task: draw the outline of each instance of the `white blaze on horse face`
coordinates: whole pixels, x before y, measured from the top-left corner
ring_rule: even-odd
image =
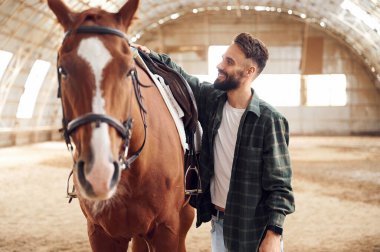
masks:
[[[110,145],[110,138],[108,132],[108,125],[105,123],[101,123],[99,127],[94,127],[92,131],[91,148],[92,146],[93,163],[91,168],[87,171],[86,178],[91,184],[96,194],[111,193],[109,190],[109,186],[114,170],[113,160]],[[81,40],[77,53],[82,59],[88,63],[94,75],[96,90],[92,102],[92,113],[105,114],[105,101],[102,95],[101,85],[103,78],[103,71],[112,59],[111,55],[100,39],[96,38],[89,38]]]

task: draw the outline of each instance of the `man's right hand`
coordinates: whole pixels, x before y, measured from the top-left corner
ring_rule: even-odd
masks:
[[[280,252],[281,250],[281,235],[278,234],[270,230],[267,230],[266,234],[259,248],[259,252]]]
[[[145,53],[150,54],[151,52],[152,51],[148,48],[142,45],[137,44],[133,43],[129,44],[133,47],[134,47],[144,52]]]

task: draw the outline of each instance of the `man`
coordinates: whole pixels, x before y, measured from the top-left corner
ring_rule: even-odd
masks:
[[[150,56],[161,61],[181,74],[190,85],[195,97],[199,113],[198,117],[203,129],[202,146],[200,157],[200,165],[203,193],[198,196],[196,204],[197,212],[197,227],[211,220],[212,228],[212,251],[216,252],[233,251],[246,252],[259,251],[280,251],[282,246],[281,240],[283,223],[286,215],[294,212],[294,199],[291,184],[291,167],[288,149],[289,132],[287,120],[271,106],[260,99],[250,85],[264,69],[268,56],[268,51],[264,44],[247,33],[241,33],[236,37],[223,56],[221,63],[217,65],[218,75],[213,85],[202,83],[195,77],[189,75],[166,55],[160,55],[144,47],[137,46],[144,51],[150,52]]]

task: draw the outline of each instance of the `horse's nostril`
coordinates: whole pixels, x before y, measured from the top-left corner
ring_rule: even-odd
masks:
[[[81,160],[77,162],[77,174],[78,180],[83,190],[86,192],[87,196],[91,196],[95,195],[93,189],[91,185],[87,180],[85,176],[85,162]]]
[[[81,184],[84,185],[86,184],[85,174],[84,169],[84,165],[85,165],[84,161],[79,161],[77,164],[78,175],[78,179]]]
[[[115,161],[113,162],[114,166],[115,169],[114,170],[113,176],[112,176],[110,184],[110,188],[113,188],[115,186],[119,179],[119,166],[118,162]]]

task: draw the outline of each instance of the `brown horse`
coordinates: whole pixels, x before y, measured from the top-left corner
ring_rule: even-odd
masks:
[[[75,146],[73,177],[81,208],[87,220],[89,240],[93,251],[126,251],[133,237],[132,251],[185,251],[185,238],[194,218],[194,213],[191,207],[185,203],[183,164],[184,154],[175,124],[157,88],[147,74],[135,62],[128,42],[124,35],[130,25],[139,4],[139,0],[130,0],[116,13],[109,13],[100,9],[90,9],[79,13],[71,11],[61,0],[48,0],[49,7],[54,12],[66,35],[59,51],[57,61],[59,84],[59,94],[62,100],[64,137],[70,149],[72,140]],[[130,168],[123,170],[123,165]]]

